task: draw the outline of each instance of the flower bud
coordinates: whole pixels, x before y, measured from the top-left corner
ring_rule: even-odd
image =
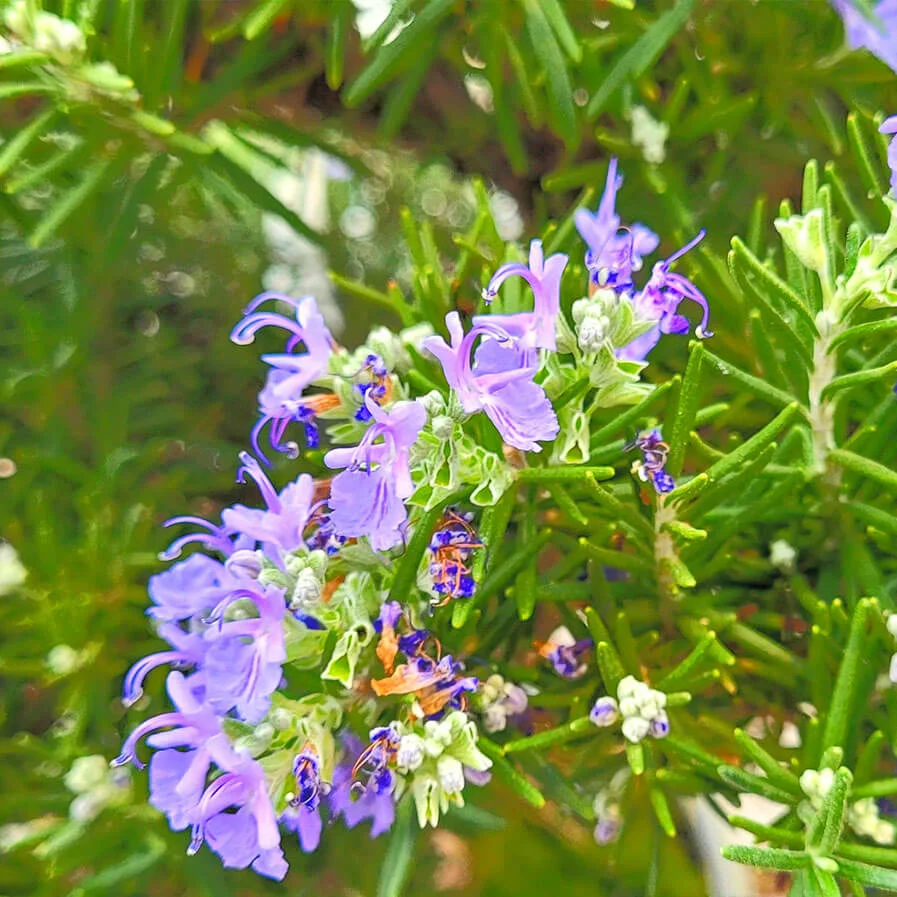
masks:
[[[401,737],[396,756],[396,764],[401,771],[413,771],[419,768],[423,762],[425,754],[425,746],[424,741],[419,735],[409,734]]]
[[[619,708],[616,700],[609,696],[605,696],[597,700],[591,710],[589,716],[590,721],[595,725],[599,727],[606,727],[614,724],[619,719]]]
[[[228,571],[237,576],[244,576],[253,579],[257,579],[261,571],[262,567],[261,559],[256,551],[242,549],[234,552],[225,562],[225,566]]]
[[[627,740],[633,743],[637,743],[644,739],[649,733],[651,728],[650,722],[637,716],[625,718],[621,728],[624,736]]]
[[[463,790],[465,781],[463,766],[460,761],[453,757],[446,755],[442,755],[437,762],[437,772],[440,784],[443,790],[449,794],[455,794]]]

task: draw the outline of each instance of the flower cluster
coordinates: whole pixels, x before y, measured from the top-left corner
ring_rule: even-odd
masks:
[[[624,737],[631,743],[638,743],[650,735],[653,738],[664,738],[669,732],[669,720],[665,710],[668,697],[664,693],[650,688],[647,684],[630,675],[623,678],[618,685],[617,698],[606,696],[599,698],[592,707],[589,716],[592,723],[599,727],[609,727],[622,718],[621,730]]]
[[[175,564],[149,581],[150,614],[168,647],[137,662],[124,679],[124,703],[136,704],[152,671],[165,666],[171,710],[142,722],[127,739],[116,763],[141,765],[138,744],[145,737],[153,753],[149,762],[150,800],[176,830],[191,830],[190,853],[206,844],[229,867],[249,868],[276,879],[287,873],[281,833],[293,833],[304,851],[316,849],[326,817],[352,827],[369,818],[374,837],[391,827],[397,801],[410,794],[421,825],[434,824],[449,807],[462,805],[465,782],[484,783],[491,761],[479,750],[477,718],[489,734],[526,722],[527,692],[496,674],[481,682],[464,669],[471,659],[445,652],[437,637],[442,606],[475,602],[479,569],[490,550],[478,531],[476,508],[494,505],[512,486],[528,451],[575,459],[575,447],[588,454],[588,416],[599,405],[635,401],[651,387],[639,381],[645,355],[663,334],[689,329],[676,308],[687,297],[705,309],[699,335],[706,335],[706,302],[689,281],[669,269],[681,252],[656,265],[645,288],[635,291],[631,276],[659,240],[644,227],[622,228],[613,208],[619,180],[614,160],[598,214],[582,211],[576,219],[589,244],[590,296],[564,307],[561,285],[568,258],[531,241],[528,263],[509,261],[494,272],[482,296],[489,308],[465,321],[458,310],[446,314],[447,340],[422,323],[396,333],[377,327],[355,351],[337,344],[313,299],[264,293],[251,302],[230,336],[238,346],[282,336],[283,342],[260,356],[267,369],[249,442],[253,453],[241,452],[237,480],[255,483],[262,506],[232,505],[217,520],[176,516],[165,525],[186,528],[161,556]],[[635,682],[632,695],[619,693],[625,735],[632,740],[664,733],[663,696]],[[562,678],[582,677],[591,643],[560,627],[539,650]],[[326,479],[303,473],[279,489],[268,476],[271,450],[293,459],[322,448]],[[656,432],[637,443],[644,457],[639,475],[668,492],[663,445]],[[593,391],[588,410],[580,403],[551,401],[584,374]],[[511,299],[509,280],[532,299]],[[447,386],[433,388],[439,364]],[[200,550],[179,561],[185,548]]]
[[[897,839],[897,828],[893,823],[880,818],[880,809],[874,798],[862,798],[849,804],[846,816],[846,823],[858,836],[869,838],[881,845],[893,845]],[[819,770],[809,769],[804,771],[800,778],[800,787],[808,799],[798,807],[798,813],[807,825],[835,783],[835,771],[829,768]]]

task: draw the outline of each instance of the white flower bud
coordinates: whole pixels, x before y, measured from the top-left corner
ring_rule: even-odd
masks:
[[[19,588],[25,581],[27,577],[27,570],[21,562],[15,548],[8,542],[0,541],[0,597],[8,594]]]
[[[93,790],[105,782],[108,774],[109,764],[102,755],[91,755],[77,758],[64,778],[64,783],[69,790],[79,794]]]
[[[321,596],[323,585],[313,570],[308,566],[298,572],[290,604],[291,609],[296,609],[305,606],[317,604]]]
[[[455,794],[462,791],[465,783],[463,767],[460,761],[453,757],[446,755],[439,757],[437,763],[437,772],[440,784],[443,790],[449,794]]]
[[[46,660],[46,665],[53,674],[60,676],[65,676],[77,669],[79,660],[79,652],[69,645],[61,644],[53,647],[48,654]]]
[[[435,436],[441,439],[450,439],[454,433],[455,425],[454,421],[449,415],[439,414],[432,417],[432,429]]]
[[[620,700],[619,705],[620,712],[625,718],[640,716],[639,709],[639,703],[635,698],[627,697]]]
[[[649,733],[651,726],[650,722],[637,716],[625,718],[622,724],[621,729],[624,736],[627,740],[633,743],[637,743],[644,739]]]
[[[797,550],[785,540],[780,539],[771,543],[769,559],[771,564],[778,569],[785,572],[793,570],[797,556]]]
[[[894,844],[897,831],[892,823],[884,820],[878,820],[873,832],[871,834],[872,839],[879,845],[890,845]]]
[[[421,737],[412,733],[404,736],[400,740],[396,758],[396,763],[401,772],[413,771],[419,768],[423,762],[425,753],[425,743]]]
[[[496,732],[503,731],[507,725],[507,716],[505,711],[501,704],[492,703],[485,711],[483,718],[483,726],[486,732],[491,734]]]
[[[102,795],[92,792],[88,792],[79,795],[72,801],[69,807],[69,813],[70,817],[73,821],[85,823],[93,820],[102,810],[106,802]]]
[[[637,692],[637,687],[640,683],[634,677],[630,675],[623,678],[618,685],[618,692],[617,696],[619,700],[633,696]]]
[[[226,561],[225,566],[228,571],[238,576],[245,576],[249,578],[257,579],[262,569],[262,562],[260,556],[256,551],[252,551],[245,549],[235,551]]]
[[[889,632],[892,636],[897,637],[897,613],[892,613],[888,616],[886,625]]]

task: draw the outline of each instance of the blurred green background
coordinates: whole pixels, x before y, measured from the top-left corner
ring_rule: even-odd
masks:
[[[569,208],[583,189],[602,189],[608,156],[618,154],[627,179],[619,201],[624,218],[642,219],[671,242],[708,227],[710,246],[723,253],[732,234],[764,226],[759,197],[796,195],[805,158],[833,159],[850,170],[846,112],[868,115],[897,109],[896,76],[865,53],[847,53],[840,20],[824,0],[702,0],[628,4],[589,0],[539,4],[531,0],[431,0],[427,2],[95,0],[44,4],[44,9],[78,22],[86,37],[86,62],[111,64],[132,86],[100,87],[77,65],[34,63],[30,74],[0,65],[0,533],[10,543],[0,551],[0,895],[246,893],[373,894],[385,842],[334,827],[311,858],[291,849],[285,886],[223,870],[208,852],[186,859],[186,841],[145,804],[145,777],[115,778],[77,758],[116,755],[127,722],[118,697],[122,675],[133,660],[158,646],[145,616],[145,585],[167,540],[159,522],[179,512],[209,515],[241,495],[234,481],[236,453],[245,446],[262,372],[255,355],[230,344],[227,334],[247,301],[263,288],[316,295],[341,339],[352,346],[377,322],[396,323],[346,280],[409,289],[409,257],[402,238],[402,208],[447,251],[475,214],[474,178],[484,186],[501,236],[523,240]],[[551,807],[537,814],[495,786],[438,831],[421,835],[407,893],[629,895],[662,848],[665,862],[654,893],[682,897],[706,893],[692,844],[657,844],[652,825],[634,823],[616,848],[597,848],[587,827]],[[161,706],[158,676],[134,718]],[[477,283],[453,283],[456,302],[475,301]],[[715,331],[725,331],[725,295],[714,295]]]

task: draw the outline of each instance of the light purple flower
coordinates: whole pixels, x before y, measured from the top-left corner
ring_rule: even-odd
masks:
[[[301,804],[295,807],[290,807],[280,816],[280,821],[288,830],[296,833],[303,852],[310,853],[317,849],[319,844],[323,826],[320,812],[317,806],[311,807]]]
[[[259,398],[261,416],[252,432],[252,443],[259,456],[266,460],[258,445],[259,435],[266,425],[271,424],[270,443],[275,450],[293,452],[294,446],[281,444],[286,427],[292,420],[305,423],[307,438],[314,448],[318,437],[313,423],[318,397],[302,397],[310,384],[324,375],[335,344],[313,298],[305,297],[299,300],[277,293],[263,293],[254,299],[244,311],[244,317],[232,331],[231,340],[240,345],[250,345],[259,329],[269,326],[284,328],[290,335],[283,353],[262,355],[262,360],[272,367]],[[297,311],[295,321],[273,312],[258,312],[258,308],[270,299],[290,304]],[[307,351],[303,353],[293,352],[303,342]]]
[[[879,129],[881,133],[893,136],[888,148],[888,164],[891,170],[891,190],[897,197],[897,115],[894,115],[884,121]],[[894,37],[895,45],[895,52],[897,52],[897,34],[896,32]]]
[[[897,73],[897,0],[881,0],[874,7],[870,16],[866,14],[858,8],[852,0],[832,0],[834,6],[844,23],[848,45],[853,49],[865,48]]]
[[[184,767],[176,792],[182,798],[195,793],[204,783],[212,760],[221,768],[227,769],[240,762],[241,758],[233,749],[221,726],[221,718],[208,704],[197,697],[192,681],[184,677],[182,673],[175,671],[168,674],[167,691],[176,711],[161,714],[146,720],[135,728],[126,740],[119,755],[113,762],[113,766],[121,766],[130,763],[141,769],[145,766],[136,755],[136,746],[143,737],[148,736],[147,743],[154,749],[189,748],[190,765]],[[173,771],[169,767],[160,778],[168,782]],[[168,784],[162,789],[167,794]]]
[[[541,240],[533,240],[530,245],[529,264],[511,263],[503,265],[495,272],[483,294],[488,301],[496,296],[501,285],[510,277],[518,276],[524,279],[532,289],[534,300],[534,311],[515,314],[501,314],[473,317],[474,326],[484,323],[496,324],[517,339],[519,348],[526,350],[539,349],[556,350],[556,321],[560,311],[560,282],[569,257],[563,254],[554,254],[545,260]]]
[[[291,551],[304,545],[303,534],[311,514],[314,488],[312,477],[302,473],[295,482],[289,484],[278,494],[256,459],[246,452],[240,452],[241,465],[237,477],[238,482],[243,482],[247,473],[257,484],[267,509],[257,509],[238,504],[222,511],[222,521],[229,531],[236,532],[260,545],[271,560],[280,565],[282,553]]]
[[[252,723],[258,722],[270,708],[270,694],[280,685],[282,665],[286,659],[283,623],[286,611],[283,589],[269,585],[263,588],[236,590],[213,610],[209,621],[220,621],[227,605],[245,597],[254,602],[259,612],[259,617],[221,622],[206,633],[212,642],[205,654],[200,674],[208,703],[221,714],[233,709],[245,720]]]
[[[484,316],[465,336],[458,312],[451,312],[445,317],[451,345],[440,336],[431,336],[424,339],[421,346],[440,361],[448,384],[457,394],[463,409],[468,413],[484,411],[498,430],[505,442],[521,450],[538,452],[542,450],[538,442],[554,440],[559,431],[557,417],[542,387],[532,381],[537,369],[533,366],[524,366],[528,359],[511,335]],[[474,353],[474,345],[481,336],[483,340]]]
[[[284,877],[288,868],[280,847],[280,836],[263,769],[259,763],[245,756],[241,762],[213,781],[205,791],[195,811],[192,836],[188,854],[193,855],[198,851],[204,841],[208,841],[210,848],[219,855],[226,868],[245,868],[250,865],[259,874],[280,880]],[[235,814],[224,812],[232,807],[239,808]]]
[[[696,302],[703,309],[702,319],[695,329],[696,336],[701,339],[714,335],[708,330],[709,316],[708,301],[692,282],[682,275],[669,270],[670,265],[704,239],[705,231],[701,230],[695,238],[668,258],[654,265],[650,279],[643,289],[632,298],[638,318],[656,322],[651,330],[635,339],[616,353],[621,359],[643,361],[647,355],[658,343],[662,334],[683,334],[689,331],[689,321],[677,312],[680,303],[686,299]]]
[[[160,666],[168,664],[183,666],[198,666],[204,661],[207,651],[208,643],[201,632],[186,632],[172,622],[160,625],[158,634],[170,643],[172,650],[153,653],[136,662],[127,673],[123,685],[123,703],[127,708],[137,702],[143,694],[143,684],[146,677],[150,672]]]
[[[372,751],[359,772],[368,779],[364,783],[353,774],[353,764],[349,762],[340,763],[335,767],[333,775],[333,787],[328,798],[333,819],[342,816],[346,826],[351,829],[368,818],[372,821],[370,836],[375,838],[387,831],[393,825],[395,814],[395,802],[392,794],[393,776],[388,767],[389,753],[381,749]],[[349,757],[361,755],[364,749],[362,743],[354,735],[347,734],[342,737]],[[371,734],[388,733],[386,729],[377,729]]]
[[[325,454],[324,461],[330,469],[347,468],[332,480],[329,500],[331,525],[338,535],[348,538],[367,536],[374,551],[386,551],[402,541],[407,514],[404,503],[414,490],[409,464],[409,452],[426,421],[426,410],[418,402],[397,402],[388,412],[379,407],[369,396],[364,400],[373,420],[357,447],[334,449]]]
[[[218,561],[201,554],[193,554],[184,561],[177,563],[162,573],[149,577],[148,592],[155,605],[146,612],[159,621],[174,622],[188,619],[212,609],[229,591],[239,587],[239,581]]]
[[[586,254],[586,264],[595,283],[621,288],[631,285],[632,272],[641,269],[642,257],[653,252],[659,244],[659,237],[644,225],[637,223],[621,231],[621,221],[615,210],[616,193],[623,183],[623,178],[617,174],[617,158],[612,158],[609,164],[605,188],[597,212],[592,213],[585,209],[577,209],[573,219],[581,236],[589,248]]]

